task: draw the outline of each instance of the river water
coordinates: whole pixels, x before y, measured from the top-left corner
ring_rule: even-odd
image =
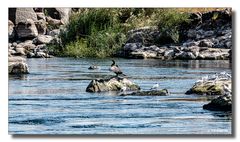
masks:
[[[52,58],[48,59],[28,59],[27,62],[30,68],[30,74],[21,76],[9,76],[9,134],[232,134],[232,115],[225,112],[203,110],[202,106],[210,101],[206,96],[188,95],[183,94],[194,84],[194,82],[203,76],[209,75],[224,71],[231,73],[229,61],[172,61],[125,59],[115,59],[117,63],[125,74],[128,75],[129,79],[138,84],[142,90],[149,90],[155,83],[159,83],[161,88],[165,88],[169,90],[171,96],[116,96],[117,92],[95,93],[86,93],[86,88],[92,79],[101,78],[107,78],[115,75],[108,70],[111,63],[111,59],[84,59],[62,58]],[[97,64],[102,68],[98,70],[87,70],[91,64]]]

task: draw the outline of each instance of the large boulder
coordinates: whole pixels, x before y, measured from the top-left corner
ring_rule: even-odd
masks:
[[[128,93],[124,93],[124,92],[119,95],[124,96],[168,96],[170,94],[168,90],[167,89],[163,89],[161,90],[157,90],[143,91],[139,91]]]
[[[232,109],[232,94],[228,93],[225,94],[214,99],[209,103],[204,105],[203,108],[204,109],[215,111],[231,111]]]
[[[29,73],[29,69],[27,64],[24,62],[27,61],[23,58],[21,57],[9,57],[8,60],[8,73],[11,74],[27,74]]]
[[[28,19],[22,22],[20,22],[17,24],[16,31],[19,39],[20,38],[33,38],[37,36],[38,35],[38,31],[33,20],[32,19]]]
[[[16,25],[20,23],[20,22],[24,22],[28,19],[30,19],[35,22],[35,21],[39,20],[37,18],[37,16],[34,10],[32,9],[34,8],[16,8],[15,19],[15,21],[14,21]]]
[[[123,88],[126,87],[126,90],[129,91],[135,91],[140,90],[140,87],[126,78],[117,77],[113,77],[109,79],[100,79],[92,80],[88,86],[87,85],[86,91],[89,92],[96,92],[113,91],[119,91]]]

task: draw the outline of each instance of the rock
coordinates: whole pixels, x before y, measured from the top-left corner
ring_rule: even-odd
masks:
[[[26,62],[26,59],[22,57],[16,56],[14,57],[8,58],[8,62]]]
[[[214,99],[209,103],[204,105],[203,108],[204,109],[215,111],[232,111],[232,95],[233,94],[227,93]]]
[[[56,19],[61,21],[62,24],[67,24],[69,20],[69,17],[71,12],[71,8],[46,8],[44,9],[52,19]]]
[[[26,51],[24,48],[17,48],[15,49],[16,53],[13,55],[17,55],[24,56]]]
[[[53,39],[53,37],[48,35],[38,35],[34,40],[33,38],[33,43],[37,45],[42,44],[49,44]]]
[[[9,63],[8,68],[8,73],[11,74],[28,74],[29,73],[29,69],[27,64],[22,62],[12,62],[14,63]]]
[[[213,47],[213,43],[209,40],[205,39],[205,40],[200,41],[199,46],[202,47],[211,47],[209,48]]]
[[[9,39],[13,39],[15,36],[15,34],[14,25],[12,21],[8,20],[8,37]]]
[[[228,74],[223,73],[219,73],[211,76],[205,77],[195,83],[192,88],[188,90],[185,94],[190,94],[207,95],[224,95],[226,93],[231,93],[231,76]],[[230,90],[225,88],[227,87],[225,86],[229,86]]]
[[[8,52],[11,56],[12,55],[16,54],[16,51],[11,49],[9,49]]]
[[[44,9],[42,8],[33,8],[33,9],[36,13],[40,13],[38,12],[43,13],[44,11]]]
[[[92,80],[88,86],[87,85],[86,91],[89,92],[96,92],[113,91],[119,91],[122,89],[120,88],[126,87],[128,91],[135,91],[140,90],[140,87],[129,80],[125,78],[115,77],[113,77],[109,79],[100,79]]]
[[[46,20],[50,26],[51,25],[58,26],[63,24],[61,20],[54,19],[48,16],[47,15]]]
[[[37,36],[38,35],[38,31],[33,20],[29,19],[27,19],[27,20],[23,22],[19,22],[16,28],[16,33],[17,31],[18,38],[33,38]]]
[[[34,8],[16,8],[15,19],[15,21],[14,21],[17,26],[19,23],[24,23],[28,20],[26,19],[30,19],[34,22],[38,20],[37,17],[37,16],[34,10],[32,9]]]
[[[155,26],[146,26],[148,27],[143,27],[135,29],[128,31],[127,36],[127,42],[125,43],[140,43],[147,46],[154,45],[155,41],[159,36],[159,32],[157,27]]]
[[[24,49],[29,51],[32,50],[33,51],[36,47],[36,45],[31,43],[27,44],[23,44],[22,48],[24,48]]]
[[[158,58],[157,55],[159,54],[155,51],[153,51],[149,50],[151,51],[147,50],[149,51],[138,50],[137,51],[131,52],[129,56],[130,58],[141,59],[154,58]]]
[[[27,58],[34,58],[35,56],[35,54],[31,52],[28,52],[27,54]]]
[[[174,54],[174,50],[166,50],[164,53],[164,58],[169,60],[174,58],[175,52]]]
[[[200,50],[199,57],[202,56],[205,58],[203,59],[210,60],[216,60],[216,59],[220,60],[224,60],[229,59],[229,49],[224,49],[210,48],[206,49],[208,50],[201,51],[201,47]]]
[[[54,37],[59,35],[60,33],[60,29],[55,29],[49,32],[50,37],[51,36]]]
[[[197,34],[196,30],[190,29],[189,31],[188,29],[187,37],[191,39],[195,39],[197,35]]]
[[[122,93],[119,95],[124,96],[168,96],[170,94],[167,89],[161,89],[163,90],[158,90],[144,91],[140,91],[129,93]]]
[[[39,20],[47,21],[46,20],[46,18],[44,13],[42,12],[36,12],[37,18]]]
[[[46,21],[42,20],[37,20],[39,21],[35,22],[36,27],[38,31],[38,34],[42,34],[42,35],[46,34],[47,28],[47,26]]]
[[[9,57],[8,60],[8,73],[11,74],[25,74],[29,73],[29,69],[27,64],[25,63],[26,61],[26,59],[21,57]]]
[[[192,60],[196,59],[196,56],[191,52],[183,52],[175,54],[175,59],[188,60]]]
[[[134,50],[138,49],[142,48],[142,43],[126,43],[124,47],[124,51],[127,52],[136,51]]]
[[[35,56],[33,57],[38,58],[49,58],[52,57],[47,54],[48,53],[41,52],[36,52]]]

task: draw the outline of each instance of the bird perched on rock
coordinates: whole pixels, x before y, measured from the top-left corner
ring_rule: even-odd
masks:
[[[154,84],[150,90],[157,90],[159,88],[159,84],[157,83],[155,84]]]
[[[110,71],[114,72],[118,77],[118,75],[122,75],[127,76],[124,74],[123,73],[119,67],[118,68],[118,64],[117,66],[114,60],[112,60],[112,65],[111,63]]]

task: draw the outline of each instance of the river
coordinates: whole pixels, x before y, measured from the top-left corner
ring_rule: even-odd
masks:
[[[9,76],[9,134],[232,134],[232,114],[224,112],[203,110],[202,106],[210,101],[207,96],[189,95],[184,94],[194,83],[197,80],[203,76],[210,75],[224,71],[231,73],[230,65],[228,61],[208,61],[210,60],[178,61],[144,60],[136,59],[124,59],[116,58],[115,60],[122,70],[131,80],[139,85],[142,90],[148,90],[156,83],[160,83],[160,88],[167,88],[171,94],[168,96],[117,96],[116,92],[94,93],[86,93],[86,88],[92,79],[101,78],[107,78],[115,75],[108,70],[111,64],[111,59],[85,59],[63,58],[51,58],[47,59],[26,59],[30,69],[30,74],[19,76]],[[99,70],[88,70],[89,65],[96,63],[101,67]]]

